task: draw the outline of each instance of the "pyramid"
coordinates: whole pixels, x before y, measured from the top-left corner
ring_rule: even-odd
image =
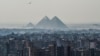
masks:
[[[51,20],[46,16],[36,25],[36,29],[37,28],[50,29],[57,29],[62,28],[60,29],[67,28],[65,24],[56,16],[51,19],[53,20]]]
[[[38,28],[44,28],[45,26],[45,28],[49,26],[50,22],[50,20],[46,15],[38,24],[37,23],[35,27]]]
[[[27,27],[33,27],[34,26],[31,22],[27,24]]]
[[[66,28],[66,25],[56,16],[52,18],[54,19],[51,20],[51,23],[52,27],[57,28]]]

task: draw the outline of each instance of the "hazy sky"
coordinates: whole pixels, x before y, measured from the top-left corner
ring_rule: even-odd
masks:
[[[58,16],[63,22],[67,24],[72,23],[99,23],[100,21],[100,0],[0,0],[0,24],[13,24],[11,23],[16,24],[16,23],[18,24],[22,24],[26,23],[25,24],[29,22],[31,22],[35,24],[41,20],[45,15],[49,17],[50,18],[52,18],[54,16]],[[32,2],[32,4],[27,4],[30,2]]]

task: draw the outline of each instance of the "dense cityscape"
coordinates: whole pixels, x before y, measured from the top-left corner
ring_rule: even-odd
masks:
[[[0,56],[100,56],[100,0],[0,0]]]
[[[32,23],[30,23],[25,27],[20,29],[16,28],[11,29],[7,28],[0,29],[0,56],[100,56],[100,30],[97,24],[92,25],[92,27],[95,27],[93,28],[85,28],[81,29],[77,28],[77,30],[75,27],[71,27],[74,29],[72,29],[61,21],[57,16],[55,16],[50,20],[46,15],[39,23],[34,26]],[[26,28],[27,27],[29,28]]]
[[[12,32],[12,33],[7,35],[1,36],[0,37],[0,56],[100,56],[100,30],[95,30],[89,29],[91,30],[78,30],[74,31],[76,30],[68,31],[57,31],[39,32],[41,33],[37,32],[20,34]]]

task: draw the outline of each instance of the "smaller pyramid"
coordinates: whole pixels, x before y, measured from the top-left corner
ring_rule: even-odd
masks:
[[[31,22],[27,24],[27,27],[33,27],[34,26]]]

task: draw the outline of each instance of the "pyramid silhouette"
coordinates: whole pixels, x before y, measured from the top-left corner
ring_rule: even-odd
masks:
[[[47,27],[50,23],[50,19],[46,16],[35,26],[38,28],[42,28]]]
[[[31,22],[27,24],[27,27],[33,27],[34,26]]]
[[[55,29],[62,28],[60,29],[67,28],[67,26],[56,16],[53,17],[51,21],[46,15],[37,25],[36,23],[36,28],[51,29]]]
[[[52,27],[59,28],[66,28],[66,25],[56,16],[52,18],[54,19],[51,20],[51,23]]]

